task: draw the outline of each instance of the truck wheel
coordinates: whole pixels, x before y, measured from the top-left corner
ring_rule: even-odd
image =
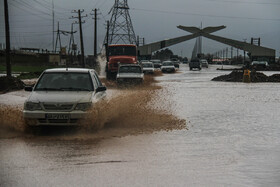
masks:
[[[107,74],[108,70],[108,66],[106,65],[105,71]]]
[[[112,80],[112,76],[113,77],[111,72],[107,70],[106,74],[106,78],[109,80]]]
[[[117,74],[116,73],[112,73],[112,72],[108,70],[108,72],[106,74],[106,78],[109,80],[116,80],[116,76]]]

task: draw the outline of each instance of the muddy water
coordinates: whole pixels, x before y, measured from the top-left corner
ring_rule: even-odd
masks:
[[[86,124],[84,130],[55,129],[49,133],[34,135],[21,134],[0,139],[0,186],[165,186],[280,186],[280,160],[279,95],[280,84],[252,84],[211,82],[211,78],[228,72],[216,72],[216,67],[190,72],[187,67],[183,65],[179,73],[156,77],[162,89],[119,89],[112,85],[113,90],[110,94],[120,95],[111,100],[113,104],[99,110],[107,112],[111,115],[102,114],[100,119],[92,119],[93,123],[97,121],[96,127],[103,129],[97,132]],[[125,100],[124,95],[130,96],[131,100]],[[186,126],[183,120],[187,121]],[[128,114],[123,114],[124,110]]]

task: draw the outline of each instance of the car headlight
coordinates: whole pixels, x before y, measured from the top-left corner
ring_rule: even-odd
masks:
[[[75,110],[78,110],[85,111],[90,109],[92,105],[92,103],[78,103],[75,108]]]
[[[33,111],[38,110],[42,110],[42,108],[39,103],[30,102],[26,102],[24,106],[24,109],[27,110]]]

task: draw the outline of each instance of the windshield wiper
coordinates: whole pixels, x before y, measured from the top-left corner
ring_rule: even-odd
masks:
[[[61,89],[57,88],[37,88],[36,91],[61,91]]]
[[[61,88],[61,90],[66,91],[66,90],[73,91],[91,91],[91,90],[84,88],[78,88],[69,87],[65,88]]]

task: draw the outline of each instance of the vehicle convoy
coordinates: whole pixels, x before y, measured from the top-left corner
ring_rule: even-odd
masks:
[[[199,59],[193,59],[189,62],[189,66],[190,70],[196,69],[201,70],[201,63]]]
[[[151,62],[144,62],[140,65],[142,65],[143,73],[146,74],[153,74],[154,72],[154,64]]]
[[[119,66],[119,68],[118,73],[116,79],[117,79],[117,83],[142,83],[144,80],[144,76],[143,71],[141,66],[136,64],[123,64]]]
[[[176,70],[173,62],[171,61],[165,61],[162,63],[161,70],[163,73],[167,72],[172,73],[170,72],[175,72]]]
[[[23,116],[27,125],[31,126],[44,125],[77,125],[80,119],[83,119],[88,112],[88,110],[95,106],[93,105],[106,97],[106,87],[102,85],[97,74],[93,69],[71,68],[57,68],[55,69],[49,69],[44,71],[37,82],[34,87],[25,87],[25,91],[31,91],[31,93],[24,105]]]
[[[119,65],[120,64],[137,64],[137,49],[136,45],[130,44],[116,44],[112,45],[109,45],[107,48],[107,61],[105,70],[107,79],[115,79],[118,71]]]

